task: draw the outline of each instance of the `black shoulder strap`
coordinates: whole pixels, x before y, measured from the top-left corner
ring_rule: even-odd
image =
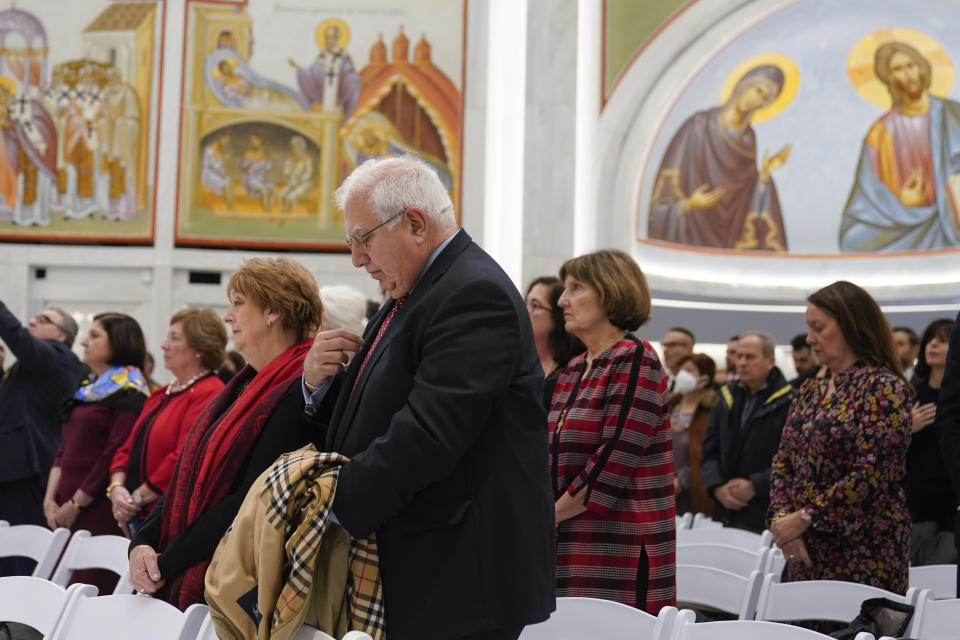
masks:
[[[596,463],[586,481],[586,492],[584,496],[584,502],[589,501],[593,485],[604,467],[611,454],[616,443],[620,436],[632,405],[632,399],[636,390],[644,348],[641,342],[631,334],[627,334],[626,338],[633,341],[637,346],[637,351],[633,360],[627,386],[618,418],[617,425],[613,436],[604,446]]]

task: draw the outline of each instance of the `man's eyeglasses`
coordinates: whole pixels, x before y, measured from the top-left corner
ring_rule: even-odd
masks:
[[[64,331],[60,324],[41,312],[34,317],[41,324],[47,324],[52,325],[58,329]]]
[[[368,245],[368,240],[373,233],[377,230],[405,213],[405,209],[365,232],[361,233],[356,229],[352,230],[346,237],[346,243],[348,248],[352,250],[355,244],[362,249],[366,249]]]

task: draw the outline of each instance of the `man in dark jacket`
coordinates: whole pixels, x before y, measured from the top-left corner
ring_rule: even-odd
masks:
[[[775,341],[769,335],[757,332],[742,334],[737,346],[736,359],[738,380],[724,386],[711,415],[702,451],[702,477],[706,490],[715,500],[713,518],[729,526],[760,532],[766,528],[766,514],[769,504],[770,464],[779,447],[780,438],[795,392],[775,364]]]
[[[81,365],[70,349],[78,331],[76,321],[60,309],[49,308],[40,312],[24,327],[0,300],[0,337],[17,359],[0,388],[0,520],[7,520],[11,525],[24,524],[46,525],[42,510],[44,488],[53,458],[61,442],[61,420],[59,412],[62,404],[76,389]],[[32,571],[32,562],[0,558],[0,576]]]
[[[525,625],[545,620],[554,608],[555,569],[554,502],[548,469],[547,425],[542,403],[543,375],[523,299],[502,269],[458,226],[447,191],[431,168],[410,157],[369,160],[352,173],[338,190],[354,266],[367,271],[391,298],[365,328],[365,341],[344,330],[320,331],[303,367],[305,392],[323,395],[319,404],[307,403],[321,425],[327,425],[326,448],[350,457],[340,472],[331,513],[351,536],[362,538],[376,532],[388,638],[395,640],[516,640]],[[357,353],[347,370],[345,350]]]
[[[935,421],[933,427],[938,435],[944,460],[955,491],[955,498],[960,495],[960,314],[958,314],[949,338],[946,366],[940,390]],[[960,507],[958,507],[956,518],[956,531],[960,533]],[[960,535],[957,535],[954,540],[960,553]],[[957,576],[958,593],[960,591],[960,570]],[[960,497],[956,501],[960,505]]]

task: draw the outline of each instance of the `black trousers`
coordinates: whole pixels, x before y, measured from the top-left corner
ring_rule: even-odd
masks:
[[[6,520],[11,526],[23,524],[32,524],[47,527],[46,522],[43,516],[42,505],[44,490],[38,478],[34,477],[8,482],[0,483],[0,520]],[[22,557],[0,558],[0,576],[23,575],[30,575],[37,564],[34,560]],[[50,576],[41,576],[45,578]]]
[[[458,640],[517,640],[524,627],[522,626],[517,628],[507,629],[499,629],[487,632],[462,637]]]

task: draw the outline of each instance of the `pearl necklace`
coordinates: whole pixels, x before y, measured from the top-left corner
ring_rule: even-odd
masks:
[[[178,388],[174,389],[176,382],[169,384],[164,394],[168,395],[185,390],[201,378],[210,373],[210,369],[206,369],[192,377],[183,384],[178,386]]]

